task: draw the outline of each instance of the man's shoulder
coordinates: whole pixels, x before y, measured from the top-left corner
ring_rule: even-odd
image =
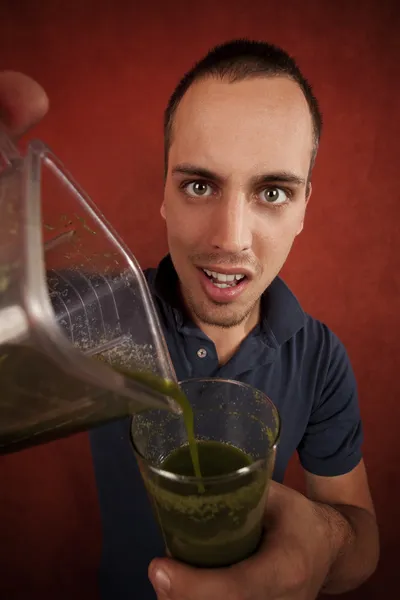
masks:
[[[170,255],[169,254],[162,258],[156,267],[148,268],[144,270],[144,275],[151,292],[163,299],[168,299],[170,290],[174,285],[174,283],[177,278]]]
[[[313,343],[323,351],[331,350],[339,347],[344,349],[344,345],[337,333],[334,332],[332,328],[323,321],[305,312],[304,327],[304,335],[306,335],[310,342]]]
[[[153,291],[157,269],[158,268],[151,267],[150,268],[146,268],[143,272],[147,283],[152,291]]]
[[[307,335],[312,339],[318,341],[322,341],[326,339],[334,338],[336,337],[332,329],[322,320],[304,311],[304,329]]]
[[[319,379],[326,380],[334,374],[352,372],[351,361],[345,346],[340,337],[324,322],[305,312],[304,328],[294,336],[293,341],[298,354],[301,355],[302,363],[303,367],[317,371]]]
[[[277,277],[268,290],[264,312],[267,317],[267,321],[279,346],[286,343],[293,344],[301,350],[315,350],[322,353],[329,352],[332,348],[343,346],[339,338],[325,322],[312,316],[304,310],[298,298],[282,278]]]

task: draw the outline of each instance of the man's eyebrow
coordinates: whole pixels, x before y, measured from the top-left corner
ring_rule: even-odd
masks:
[[[286,183],[301,186],[306,184],[306,180],[297,174],[285,171],[279,171],[258,175],[251,178],[251,185],[274,184],[281,184]],[[195,176],[218,182],[223,182],[224,178],[208,169],[187,163],[183,163],[177,165],[172,168],[172,174],[181,174],[189,176]]]
[[[222,182],[223,178],[215,173],[208,169],[191,164],[186,163],[176,165],[172,169],[172,174],[181,174],[191,176],[196,176],[218,182]]]
[[[285,171],[281,171],[277,172],[273,172],[253,177],[252,180],[253,185],[270,184],[283,184],[281,183],[293,184],[297,186],[301,186],[306,184],[306,180],[302,177],[296,174]]]

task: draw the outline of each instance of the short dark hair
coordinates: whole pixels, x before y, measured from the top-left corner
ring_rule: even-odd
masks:
[[[315,161],[322,129],[322,117],[318,103],[314,95],[310,84],[302,74],[294,59],[285,51],[279,47],[265,42],[242,39],[227,42],[213,48],[185,74],[178,84],[169,100],[164,116],[164,152],[165,176],[168,168],[168,156],[171,143],[173,122],[176,111],[185,93],[194,82],[208,76],[227,80],[231,83],[254,77],[263,77],[284,76],[289,78],[299,85],[304,95],[310,110],[313,124],[313,133],[314,141],[310,167],[311,171]]]

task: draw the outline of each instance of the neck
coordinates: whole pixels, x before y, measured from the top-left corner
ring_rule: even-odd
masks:
[[[216,349],[220,366],[226,364],[236,352],[243,341],[257,324],[260,318],[260,302],[258,302],[249,315],[238,325],[227,328],[225,328],[200,322],[196,318],[195,321],[199,328],[214,342]]]

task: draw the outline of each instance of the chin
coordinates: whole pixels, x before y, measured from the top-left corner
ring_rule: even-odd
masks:
[[[198,303],[190,301],[189,303],[189,307],[191,311],[201,323],[222,328],[230,328],[240,325],[252,312],[254,305],[246,308],[244,307],[236,307],[225,305],[221,306],[210,306],[210,302]]]

